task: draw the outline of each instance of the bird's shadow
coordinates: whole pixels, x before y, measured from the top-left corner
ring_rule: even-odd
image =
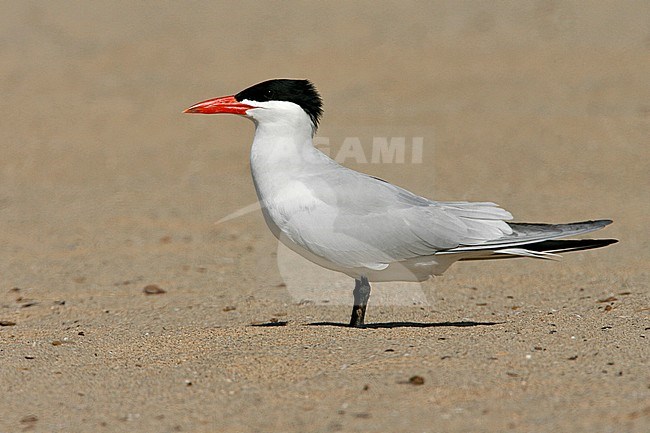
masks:
[[[464,321],[458,322],[397,322],[371,323],[364,324],[362,328],[371,329],[398,328],[422,328],[445,327],[465,327],[488,326],[502,324],[505,322],[486,322]],[[310,326],[323,326],[346,327],[350,327],[349,324],[334,322],[315,322],[307,324]]]

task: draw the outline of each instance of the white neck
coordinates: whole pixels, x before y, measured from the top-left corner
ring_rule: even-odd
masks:
[[[300,180],[304,175],[318,171],[318,167],[328,165],[328,158],[322,153],[313,147],[313,137],[314,127],[308,115],[298,106],[292,103],[274,101],[268,105],[251,110],[246,114],[255,122],[256,128],[250,158],[252,176],[260,201],[273,196],[290,182]]]
[[[264,121],[255,121],[256,127],[251,152],[251,165],[253,169],[260,169],[267,165],[276,165],[275,170],[286,168],[286,165],[301,165],[302,160],[310,151],[314,150],[312,138],[313,128],[309,120],[295,121],[289,121],[270,122]]]

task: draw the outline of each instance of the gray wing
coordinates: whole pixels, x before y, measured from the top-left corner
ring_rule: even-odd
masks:
[[[301,186],[308,189],[311,196],[306,201],[286,203],[276,222],[284,234],[294,242],[315,254],[345,267],[367,267],[373,269],[384,269],[389,263],[420,256],[425,256],[464,245],[480,245],[512,234],[512,228],[504,221],[512,218],[510,213],[489,202],[435,202],[383,181],[336,165],[332,172],[313,173],[300,180]]]

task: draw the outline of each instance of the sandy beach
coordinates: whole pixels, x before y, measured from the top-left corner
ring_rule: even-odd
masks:
[[[650,432],[650,148],[650,5],[646,2],[282,2],[134,2],[8,1],[0,5],[0,112],[3,132],[0,147],[0,432]],[[364,329],[348,329],[354,280],[318,268],[280,247],[257,209],[248,160],[254,125],[237,116],[191,116],[180,113],[196,101],[235,93],[255,83],[275,77],[310,78],[322,93],[325,112],[317,137],[322,148],[336,156],[354,140],[362,148],[341,163],[437,200],[496,201],[519,221],[554,223],[609,218],[615,223],[591,237],[620,239],[618,245],[564,256],[563,261],[513,260],[456,263],[443,276],[420,284],[386,283],[374,286]],[[405,160],[372,160],[373,139],[403,138],[406,147]]]

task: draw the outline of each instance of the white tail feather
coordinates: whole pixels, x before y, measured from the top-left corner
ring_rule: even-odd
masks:
[[[560,260],[561,256],[557,254],[547,252],[533,251],[521,248],[508,248],[494,251],[494,254],[501,254],[515,256],[528,257],[542,259],[556,260]]]

